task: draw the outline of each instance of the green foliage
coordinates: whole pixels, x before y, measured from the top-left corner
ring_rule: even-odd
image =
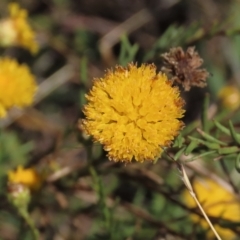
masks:
[[[4,176],[9,169],[17,166],[18,165],[24,165],[27,161],[29,154],[29,153],[34,147],[33,143],[32,142],[22,143],[19,139],[16,133],[12,131],[1,131],[0,134],[0,150],[1,148],[0,155],[0,163],[2,166],[0,169],[0,176]]]
[[[98,49],[96,48],[97,44],[97,39],[95,35],[88,31],[80,29],[77,29],[75,33],[74,40],[73,42],[75,51],[81,56],[83,56],[87,57],[91,59],[97,59],[99,56]]]
[[[139,48],[138,44],[131,45],[131,42],[130,44],[129,40],[126,35],[123,35],[121,38],[121,45],[119,57],[118,61],[121,66],[125,66],[130,62],[134,61],[136,55]]]
[[[178,26],[175,24],[170,25],[153,46],[146,54],[144,58],[144,61],[148,61],[153,58],[156,54],[161,53],[166,49],[173,47],[181,46],[192,41],[197,38],[198,38],[203,35],[203,30],[200,24],[196,22],[195,22],[188,26]]]

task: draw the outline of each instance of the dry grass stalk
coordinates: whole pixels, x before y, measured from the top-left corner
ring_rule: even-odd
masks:
[[[185,170],[184,166],[181,164],[178,165],[179,169],[179,170],[182,176],[182,179],[185,185],[189,191],[189,192],[193,198],[203,215],[210,227],[214,234],[218,240],[222,240],[220,236],[218,234],[211,222],[204,210],[197,198],[195,193],[190,182]]]

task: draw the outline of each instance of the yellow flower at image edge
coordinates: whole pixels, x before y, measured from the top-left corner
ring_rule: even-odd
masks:
[[[218,96],[221,101],[222,105],[226,108],[230,110],[235,110],[239,108],[240,106],[240,91],[238,87],[236,86],[230,85],[222,88],[219,92]]]
[[[13,184],[22,184],[27,187],[31,189],[35,189],[35,190],[39,188],[42,182],[42,180],[40,176],[35,169],[31,168],[26,168],[25,170],[22,166],[18,166],[18,168],[14,171],[9,171],[8,174],[8,183]]]
[[[194,181],[193,186],[198,199],[202,205],[204,210],[208,216],[210,216],[235,222],[240,222],[240,208],[239,201],[235,195],[230,191],[222,186],[218,183],[210,179],[205,179],[200,181]],[[214,225],[216,230],[223,239],[233,240],[235,236],[236,237],[235,233],[228,228],[229,227],[223,228],[218,225]],[[192,220],[200,225],[205,229],[209,229],[209,225],[207,223],[205,219],[198,216],[199,215],[191,214],[190,216]],[[186,190],[183,195],[184,200],[188,207],[197,207],[195,202],[189,192]],[[213,231],[209,230],[207,236],[212,239],[214,236]]]
[[[179,120],[183,115],[184,111],[182,108],[184,101],[180,98],[178,88],[172,87],[170,82],[164,74],[160,73],[156,74],[156,67],[152,64],[144,64],[139,67],[133,64],[129,64],[126,68],[117,66],[114,71],[108,71],[103,78],[95,79],[92,89],[87,96],[88,103],[84,108],[84,112],[86,119],[82,121],[82,127],[88,135],[92,135],[94,139],[104,145],[104,149],[108,152],[109,160],[130,162],[134,159],[140,162],[147,160],[152,161],[161,155],[163,150],[162,147],[168,147],[184,124]]]
[[[35,81],[35,77],[31,74],[29,69],[27,65],[23,64],[18,64],[15,60],[7,58],[0,58],[0,117],[4,117],[6,115],[6,111],[12,107],[16,106],[21,108],[32,104],[34,95],[37,89],[37,86]]]
[[[29,50],[34,54],[37,53],[38,49],[38,45],[35,39],[35,34],[34,32],[27,21],[28,15],[27,11],[25,9],[21,9],[17,3],[10,3],[8,6],[10,15],[11,16],[0,21],[0,45],[4,47],[13,46],[20,46]]]

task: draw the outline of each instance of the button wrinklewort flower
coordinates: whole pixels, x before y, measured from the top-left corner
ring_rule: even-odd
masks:
[[[164,147],[168,147],[183,125],[179,118],[183,117],[184,110],[182,109],[184,102],[179,95],[179,91],[177,87],[172,87],[170,82],[164,74],[160,73],[156,74],[156,67],[152,64],[144,64],[138,67],[132,63],[125,68],[118,65],[114,71],[109,70],[103,78],[95,79],[93,86],[90,92],[86,97],[89,103],[83,109],[86,119],[82,121],[82,127],[88,135],[92,135],[94,139],[104,145],[104,149],[108,152],[109,159],[115,161],[124,161],[129,162],[134,159],[140,162],[147,160],[154,160],[161,156]]]
[[[31,73],[27,65],[23,64],[18,64],[16,60],[11,59],[7,58],[0,58],[0,117],[4,117],[6,115],[6,111],[12,107],[16,106],[21,108],[29,105],[33,102],[33,98],[35,93],[37,89],[37,84],[36,86],[35,77]]]
[[[22,184],[27,187],[33,190],[35,190],[39,188],[42,182],[42,178],[41,177],[36,170],[32,168],[28,168],[24,169],[22,166],[18,166],[16,170],[14,171],[9,171],[8,174],[8,184]]]
[[[220,184],[210,179],[203,179],[200,181],[193,181],[193,187],[198,199],[202,205],[204,210],[208,216],[210,216],[235,222],[240,222],[240,207],[238,198],[229,190]],[[221,227],[218,225],[214,225],[214,227],[219,234],[223,239],[229,239],[227,240],[233,239],[237,235],[232,231],[231,231],[229,227]],[[205,219],[195,214],[191,214],[190,216],[192,220],[200,225],[205,229],[209,229],[209,227]],[[197,207],[195,202],[189,192],[185,191],[183,195],[186,204],[190,207]],[[212,239],[214,237],[213,232],[210,230],[207,233],[207,237]]]
[[[20,46],[27,49],[33,53],[37,53],[38,49],[38,45],[36,41],[35,40],[35,34],[31,27],[30,26],[27,21],[28,15],[27,11],[25,9],[21,9],[17,3],[10,3],[8,7],[9,9],[10,17],[4,19],[0,21],[0,45],[4,47],[11,46]]]

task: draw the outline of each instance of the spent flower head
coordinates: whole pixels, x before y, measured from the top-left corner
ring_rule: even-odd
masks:
[[[10,3],[8,6],[10,16],[0,21],[0,45],[4,47],[13,46],[20,46],[29,50],[33,54],[37,53],[39,47],[35,39],[35,34],[34,32],[27,21],[28,15],[27,11],[25,9],[21,9],[17,3]]]
[[[203,60],[196,51],[194,47],[189,47],[185,53],[181,47],[177,47],[175,48],[171,48],[169,52],[162,54],[164,66],[161,71],[165,72],[171,75],[171,79],[172,81],[182,85],[185,91],[189,91],[193,85],[202,88],[206,86],[206,80],[209,74],[205,69],[198,68],[203,64]]]
[[[210,179],[205,179],[197,182],[196,179],[193,183],[193,187],[198,199],[202,205],[204,210],[208,216],[214,217],[231,221],[236,222],[240,222],[240,207],[238,198],[230,191],[226,188],[220,184]],[[235,233],[228,228],[223,228],[218,225],[214,225],[214,227],[219,234],[222,238],[230,240],[236,237]],[[200,225],[205,229],[208,229],[208,224],[205,219],[195,214],[191,214],[190,216],[192,220]],[[186,204],[190,207],[196,207],[196,204],[189,192],[186,190],[183,196]],[[212,239],[214,236],[212,231],[208,231],[207,237]]]
[[[20,64],[15,60],[7,58],[0,58],[0,117],[4,117],[6,115],[6,111],[12,107],[16,106],[21,108],[32,104],[34,95],[37,89],[37,84],[36,86],[35,77],[31,73],[27,65],[23,64]]]
[[[139,67],[132,63],[125,67],[118,66],[113,70],[108,70],[103,78],[97,79],[93,82],[93,86],[90,92],[86,97],[88,99],[88,103],[84,108],[86,119],[82,121],[82,127],[88,135],[92,135],[94,139],[104,145],[104,149],[108,152],[109,159],[115,161],[123,161],[130,162],[134,159],[140,162],[147,160],[152,161],[160,156],[164,147],[168,147],[173,139],[179,132],[183,125],[179,119],[183,117],[184,110],[183,109],[184,102],[179,95],[179,91],[177,87],[172,87],[171,83],[163,73],[156,73],[156,67],[152,64],[143,64]]]
[[[42,180],[42,178],[38,172],[33,168],[25,168],[25,170],[22,166],[18,166],[16,170],[12,171],[12,170],[8,172],[8,184],[10,185],[21,184],[27,187],[32,190],[36,190],[37,189],[41,186]]]

